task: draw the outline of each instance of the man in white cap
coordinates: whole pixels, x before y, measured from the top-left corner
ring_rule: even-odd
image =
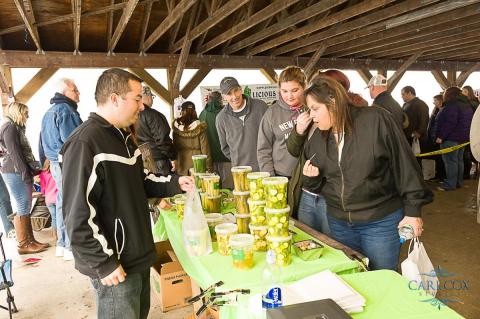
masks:
[[[372,77],[369,82],[368,86],[371,98],[374,99],[373,104],[380,107],[385,109],[391,113],[395,120],[399,125],[399,129],[403,130],[404,114],[400,105],[395,100],[387,89],[387,79],[383,75],[379,74]]]

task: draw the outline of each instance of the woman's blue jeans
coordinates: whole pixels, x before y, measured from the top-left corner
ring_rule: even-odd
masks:
[[[10,200],[10,196],[6,185],[1,175],[0,176],[0,214],[1,222],[2,222],[5,233],[8,234],[14,227],[10,220],[9,221],[8,216],[13,212]]]
[[[51,216],[51,226],[53,230],[55,230],[57,229],[56,218],[56,205],[54,204],[47,204],[47,207]]]
[[[27,183],[22,180],[21,174],[13,173],[3,173],[1,174],[11,196],[13,209],[17,216],[22,216],[29,215],[30,213],[32,201],[32,191],[33,183],[31,182]]]
[[[351,223],[347,221],[337,219],[328,214],[328,218],[331,232],[331,237],[345,245],[363,254],[369,258],[370,262],[370,266],[371,270],[388,269],[396,271],[398,265],[400,249],[400,242],[398,232],[398,224],[404,218],[403,207],[393,212],[382,219],[373,221],[363,222],[355,222]]]
[[[326,234],[330,233],[327,216],[327,206],[324,197],[321,195],[315,194],[302,190],[299,204],[298,213],[298,219],[302,222],[316,230],[322,233]]]
[[[464,148],[463,148],[441,155],[444,163],[446,174],[446,178],[444,182],[443,188],[447,190],[453,190],[458,187],[462,187],[464,182],[464,162],[463,158],[464,152]],[[450,141],[448,140],[441,144],[441,149],[442,149],[458,145],[458,142]]]

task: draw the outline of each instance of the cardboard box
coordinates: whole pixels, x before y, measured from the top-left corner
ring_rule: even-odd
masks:
[[[175,256],[174,256],[172,247],[168,241],[164,241],[155,243],[157,255],[157,262],[152,266],[150,279],[152,292],[160,304],[162,311],[164,312],[182,307],[186,305],[186,300],[192,296],[192,290],[190,277],[185,272]]]

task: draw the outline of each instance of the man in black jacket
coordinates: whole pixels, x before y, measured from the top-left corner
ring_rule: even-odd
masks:
[[[60,153],[63,158],[64,190],[64,209],[67,231],[70,238],[76,267],[81,273],[90,277],[97,294],[97,318],[147,318],[150,304],[150,289],[149,278],[150,268],[156,258],[147,201],[147,197],[167,197],[184,190],[193,190],[193,182],[190,177],[166,176],[155,175],[144,169],[141,154],[130,134],[124,131],[136,122],[143,107],[141,79],[121,69],[109,69],[102,74],[97,83],[95,94],[98,109],[96,113],[92,113],[87,121],[78,127],[66,141]]]
[[[387,89],[387,79],[383,75],[379,74],[371,78],[368,84],[369,92],[372,99],[374,98],[373,105],[381,107],[387,110],[393,117],[395,121],[399,126],[400,129],[403,129],[404,114],[400,105],[393,98],[390,93]]]
[[[151,91],[151,90],[148,86],[144,86],[142,92],[142,101],[144,106],[144,110],[140,114],[137,124],[137,129],[136,133],[139,144],[148,143],[160,174],[167,175],[175,170],[175,165],[176,153],[170,135],[170,127],[166,118],[162,113],[152,108],[154,96]]]

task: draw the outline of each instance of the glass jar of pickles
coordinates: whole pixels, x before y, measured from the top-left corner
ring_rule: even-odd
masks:
[[[253,245],[255,251],[266,251],[267,249],[267,242],[266,238],[267,234],[267,226],[257,226],[250,224],[249,226],[250,232],[254,237],[254,241]]]
[[[250,166],[236,166],[231,168],[234,184],[234,189],[237,191],[247,191],[249,190],[246,175],[251,172],[252,172],[252,167]]]
[[[209,176],[212,174],[210,173],[196,173],[196,172],[192,175],[194,176],[195,184],[196,187],[199,191],[204,192],[205,192],[205,186],[203,180],[203,179],[205,176]]]
[[[250,195],[253,200],[264,200],[265,196],[264,195],[264,187],[262,182],[264,178],[266,178],[270,176],[271,175],[267,172],[253,172],[247,174],[247,178],[250,192],[251,192],[251,195]]]
[[[200,155],[192,155],[193,167],[195,172],[198,173],[204,173],[206,172],[207,164],[206,166],[208,156],[203,154],[198,154]]]
[[[205,198],[205,211],[208,213],[220,213],[221,211],[221,195],[216,196],[212,196],[206,195]]]
[[[233,195],[235,200],[235,205],[237,214],[249,214],[248,199],[250,196],[250,192],[248,191],[243,191],[241,192],[237,191],[233,191]]]
[[[218,251],[220,254],[225,256],[230,255],[231,251],[229,243],[230,236],[237,233],[238,229],[237,225],[233,223],[223,223],[215,226],[215,230],[217,241],[218,247]]]
[[[265,193],[266,207],[269,208],[279,209],[287,207],[287,192],[288,178],[284,177],[269,177],[262,180],[263,186],[264,184]]]
[[[255,225],[266,225],[266,218],[264,210],[266,201],[261,201],[253,200],[250,197],[247,201],[249,208],[249,209],[251,220],[250,224]]]
[[[248,214],[235,214],[236,221],[238,228],[238,233],[249,233],[249,226],[248,226],[250,222],[250,215]]]
[[[181,220],[183,220],[185,206],[186,198],[184,197],[179,197],[174,199],[175,207],[176,205],[177,217]]]
[[[220,176],[212,174],[213,175],[203,176],[202,179],[203,184],[201,185],[205,187],[205,192],[210,196],[216,196],[220,195]]]
[[[230,237],[229,242],[231,248],[232,254],[233,264],[235,268],[240,269],[249,269],[253,267],[253,249],[254,237],[250,234],[235,234]]]
[[[216,241],[216,236],[215,227],[220,224],[223,223],[223,217],[221,214],[217,213],[211,213],[209,214],[205,214],[205,218],[207,222],[210,233],[212,240],[212,241]]]
[[[267,245],[269,250],[274,250],[276,257],[276,264],[279,266],[288,266],[291,262],[291,241],[292,237],[291,235],[283,237],[278,237],[267,235]]]
[[[287,204],[287,208],[279,209],[265,208],[266,221],[268,228],[268,234],[271,236],[280,237],[289,236],[289,218],[290,208]]]

